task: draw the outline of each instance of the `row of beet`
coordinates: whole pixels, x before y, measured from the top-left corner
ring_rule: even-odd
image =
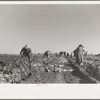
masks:
[[[3,66],[3,68],[0,72],[0,83],[18,83],[22,80],[27,78],[28,77],[30,73],[29,66],[28,65],[24,63],[19,63],[21,64],[17,63],[11,63],[11,64],[7,66]]]

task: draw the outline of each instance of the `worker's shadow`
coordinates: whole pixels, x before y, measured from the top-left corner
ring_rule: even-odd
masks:
[[[89,75],[86,75],[82,72],[80,71],[78,67],[73,64],[68,65],[73,69],[72,75],[77,77],[80,78],[79,82],[82,83],[96,83],[96,82],[92,80],[87,76]]]

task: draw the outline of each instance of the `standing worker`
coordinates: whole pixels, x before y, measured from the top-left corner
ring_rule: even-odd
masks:
[[[79,66],[83,65],[84,61],[84,53],[83,55],[84,51],[84,47],[80,44],[74,51],[74,55],[76,58],[76,62]]]

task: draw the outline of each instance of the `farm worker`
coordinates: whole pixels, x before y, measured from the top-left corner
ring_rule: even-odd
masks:
[[[29,64],[31,62],[31,58],[32,54],[31,48],[28,47],[28,45],[25,45],[21,50],[20,55],[25,58],[28,58],[29,60]]]
[[[45,56],[48,60],[51,52],[49,50],[45,52],[43,56],[44,58]]]
[[[84,53],[83,55],[84,51],[83,47],[84,48],[81,44],[80,44],[74,51],[74,55],[76,58],[76,62],[79,66],[83,65],[84,59],[84,55],[83,57]]]

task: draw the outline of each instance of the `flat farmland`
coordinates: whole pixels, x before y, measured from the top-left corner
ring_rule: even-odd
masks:
[[[19,55],[2,55],[4,54],[0,55],[0,83],[19,84],[57,84],[57,83],[61,84],[64,83],[62,84],[85,83],[100,83],[100,59],[99,55],[89,55],[84,58],[85,60],[84,65],[82,66],[77,66],[75,63],[75,58],[73,57],[62,56],[60,57],[54,54],[51,54],[49,58],[50,59],[44,58],[42,54],[33,54],[32,59],[32,61],[30,65],[27,59],[23,59],[23,62],[20,61],[21,59]],[[30,68],[31,65],[31,70]]]

